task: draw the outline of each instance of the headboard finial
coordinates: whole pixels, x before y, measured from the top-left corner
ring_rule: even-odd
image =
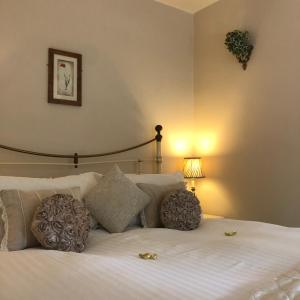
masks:
[[[155,129],[157,133],[156,137],[155,138],[157,142],[161,142],[162,138],[161,132],[163,128],[161,125],[157,125],[156,124]]]

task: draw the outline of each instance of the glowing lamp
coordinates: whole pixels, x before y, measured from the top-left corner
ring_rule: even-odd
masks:
[[[196,189],[195,186],[195,179],[203,178],[205,177],[202,170],[202,159],[199,157],[187,157],[189,158],[184,158],[184,165],[183,169],[184,177],[188,179],[192,179],[192,185],[191,189],[194,194]]]

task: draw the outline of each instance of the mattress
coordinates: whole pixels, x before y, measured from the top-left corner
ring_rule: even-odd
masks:
[[[150,229],[132,228],[122,234],[110,234],[101,230],[91,231],[87,250],[82,253],[68,253],[38,249],[30,249],[14,252],[0,252],[0,300],[33,300],[37,299],[50,300],[80,300],[84,299],[93,300],[105,299],[110,300],[146,300],[195,299],[199,300],[228,299],[251,299],[252,295],[266,284],[300,264],[300,229],[255,222],[223,219],[204,220],[198,230],[186,232],[164,229]],[[158,259],[154,261],[139,259],[138,253],[153,252],[158,254]],[[237,231],[237,235],[230,237],[224,235],[224,231]]]

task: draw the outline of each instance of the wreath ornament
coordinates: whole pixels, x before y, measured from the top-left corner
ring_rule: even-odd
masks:
[[[240,64],[242,64],[243,69],[246,70],[247,68],[247,64],[250,59],[252,51],[254,47],[250,42],[249,37],[249,32],[247,31],[233,30],[235,31],[229,32],[226,34],[225,45],[226,45],[228,50],[237,58]]]

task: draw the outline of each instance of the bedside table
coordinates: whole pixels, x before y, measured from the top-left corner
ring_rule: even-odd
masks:
[[[215,215],[203,214],[202,216],[204,220],[207,219],[224,219],[224,217]]]

